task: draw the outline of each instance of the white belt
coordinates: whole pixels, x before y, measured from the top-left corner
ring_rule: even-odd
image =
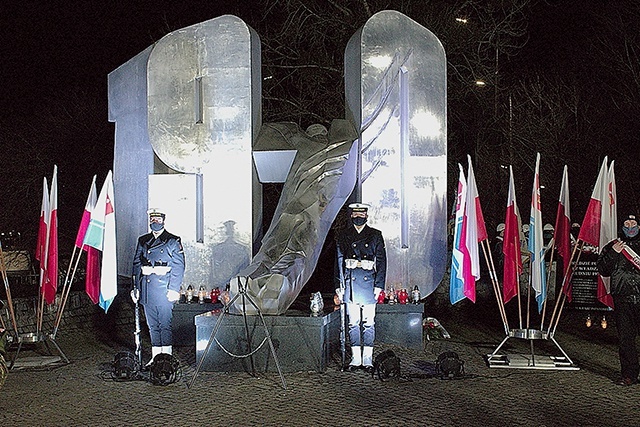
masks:
[[[171,270],[171,267],[167,266],[142,266],[142,274],[145,275],[150,275],[154,274],[159,275],[164,275],[168,274]]]
[[[374,261],[370,260],[345,259],[345,266],[348,270],[349,269],[361,268],[365,270],[371,270],[373,269],[375,264]]]

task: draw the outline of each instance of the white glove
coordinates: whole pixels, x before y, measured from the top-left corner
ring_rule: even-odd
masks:
[[[178,301],[180,297],[180,295],[177,291],[169,289],[167,292],[167,297],[168,301],[173,302]]]
[[[133,302],[136,303],[139,301],[139,289],[135,288],[131,290],[130,295]]]
[[[375,287],[374,290],[374,296],[376,300],[377,300],[379,296],[383,289],[381,288]]]
[[[340,303],[342,303],[343,302],[344,290],[345,289],[339,288],[337,289],[336,290],[336,294]]]

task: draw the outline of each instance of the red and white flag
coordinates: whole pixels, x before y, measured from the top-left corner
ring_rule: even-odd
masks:
[[[476,300],[476,293],[475,282],[480,279],[480,260],[478,247],[478,243],[487,239],[487,233],[476,183],[475,176],[470,156],[468,154],[468,171],[467,188],[465,208],[466,226],[466,246],[470,262],[471,274],[474,280],[468,280],[464,285],[464,295],[474,303]]]
[[[84,245],[84,238],[90,222],[91,216],[91,212],[95,207],[97,199],[96,180],[96,176],[94,175],[85,207],[76,238],[75,246],[86,251],[87,255],[85,278],[85,290],[91,301],[95,304],[99,303],[100,287],[100,251],[92,246]]]
[[[510,165],[509,191],[508,195],[503,246],[504,263],[503,278],[503,300],[505,304],[518,294],[519,288],[519,276],[522,272],[522,265],[520,235],[521,227],[521,219],[517,205],[512,167]]]
[[[42,277],[42,271],[46,270],[46,252],[48,223],[49,203],[49,191],[46,176],[43,179],[43,192],[39,222],[35,259],[40,263],[41,275]]]
[[[572,288],[570,283],[571,271],[570,259],[571,255],[570,214],[570,201],[569,192],[568,169],[566,165],[564,167],[558,206],[554,231],[554,239],[558,254],[563,262],[563,277],[567,278],[562,290],[570,303],[572,299]]]
[[[58,283],[58,215],[57,211],[58,207],[57,174],[57,166],[54,166],[54,170],[50,192],[49,203],[49,214],[47,240],[48,238],[46,261],[46,269],[43,289],[45,301],[51,305],[55,300]]]
[[[50,210],[49,205],[49,198],[50,196],[46,176],[43,180],[43,194],[41,206],[41,211],[39,221],[39,226],[35,258],[39,261],[40,270],[39,285],[39,291],[44,296],[44,288],[46,280],[47,256],[48,242],[48,232],[49,214]]]
[[[578,239],[588,244],[598,248],[599,250],[615,237],[615,233],[611,235],[612,226],[617,224],[617,218],[611,218],[612,212],[616,209],[615,204],[615,178],[613,172],[613,167],[610,171],[607,166],[607,157],[605,157],[601,166],[579,234]],[[613,308],[613,300],[609,292],[609,278],[604,278],[599,275],[597,295],[599,300],[604,304]]]

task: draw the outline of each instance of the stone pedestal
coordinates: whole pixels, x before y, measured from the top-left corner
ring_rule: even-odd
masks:
[[[172,326],[173,346],[191,346],[195,345],[196,328],[194,319],[197,315],[224,307],[222,303],[207,303],[201,304],[197,303],[186,303],[174,304],[173,311]]]
[[[421,349],[423,346],[423,336],[422,323],[424,308],[424,304],[377,304],[376,309],[375,325],[376,331],[376,343],[392,344],[407,347]]]
[[[247,316],[245,321],[243,315],[225,314],[210,312],[195,317],[196,335],[196,356],[198,363],[203,356],[204,350],[211,337],[218,318],[223,316],[215,338],[220,344],[214,340],[200,368],[204,371],[252,371],[250,357],[232,357],[219,346],[221,345],[230,353],[238,356],[248,354],[247,337],[249,337],[255,369],[259,372],[277,372],[268,341],[264,341],[266,334],[260,316]],[[339,342],[340,316],[338,311],[315,317],[299,311],[291,310],[281,316],[263,316],[275,349],[282,372],[311,371],[323,372],[326,368],[332,353],[336,349],[331,347]]]
[[[314,318],[309,313],[290,309],[284,316],[264,316],[265,322],[275,348],[282,372],[310,371],[323,372],[331,362],[332,356],[340,351],[340,311],[336,310]],[[268,342],[262,344],[265,337],[265,329],[259,316],[246,316],[247,322],[246,328],[243,315],[224,314],[215,338],[227,351],[223,350],[214,339],[201,366],[201,371],[214,371],[219,372],[252,370],[250,358],[231,357],[227,352],[240,356],[248,353],[247,336],[249,336],[255,369],[259,372],[277,372]],[[422,320],[424,304],[390,305],[384,304],[376,306],[376,344],[385,343],[414,348],[422,348]],[[195,316],[196,342],[196,357],[199,362],[210,339],[221,312],[209,312]]]

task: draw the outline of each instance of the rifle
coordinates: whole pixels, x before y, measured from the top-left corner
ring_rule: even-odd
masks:
[[[134,307],[135,329],[134,333],[135,351],[135,356],[139,366],[142,366],[142,356],[140,335],[141,331],[140,322],[139,296],[139,291],[136,285],[136,279],[135,274],[132,278],[134,287],[132,292],[138,293],[134,301]]]
[[[348,320],[346,311],[346,307],[345,294],[346,288],[344,274],[342,265],[339,265],[340,273],[340,289],[342,294],[340,304],[340,335],[341,357],[341,370],[345,371],[346,365],[346,361],[347,357],[346,352],[346,342],[347,324]]]

